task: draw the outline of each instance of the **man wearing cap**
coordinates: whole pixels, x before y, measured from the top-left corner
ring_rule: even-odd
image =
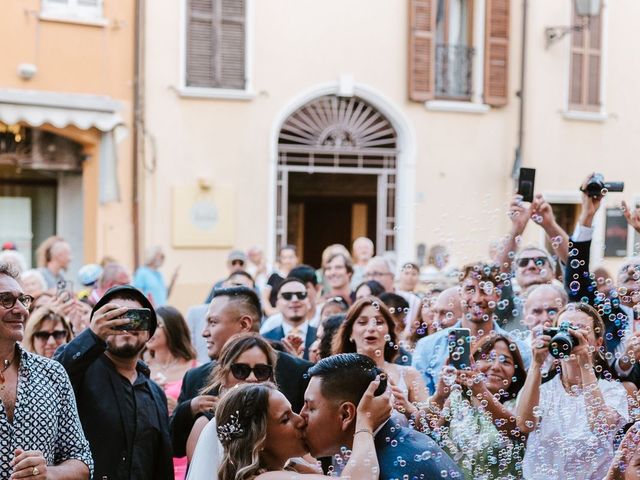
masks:
[[[130,286],[118,286],[107,291],[92,310],[90,327],[57,351],[55,357],[67,370],[75,392],[81,422],[92,451],[95,463],[94,478],[114,480],[156,480],[173,479],[173,470],[166,399],[162,389],[150,380],[148,367],[138,359],[139,354],[156,329],[157,321],[152,305],[142,292]],[[117,327],[131,323],[124,315],[128,310],[144,308],[150,310],[148,330],[118,330]]]
[[[227,258],[227,267],[230,275],[215,283],[207,297],[204,303],[209,305],[214,296],[214,291],[219,288],[223,288],[223,284],[229,276],[239,271],[244,271],[247,263],[247,258],[244,252],[240,250],[232,250],[229,254]]]

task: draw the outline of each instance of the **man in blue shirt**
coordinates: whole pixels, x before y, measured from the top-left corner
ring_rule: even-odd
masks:
[[[498,266],[490,264],[478,263],[467,266],[463,269],[460,288],[464,317],[453,326],[421,339],[416,346],[413,358],[412,365],[423,374],[427,386],[431,394],[434,393],[441,371],[448,357],[448,333],[455,328],[469,328],[473,345],[482,337],[492,334],[499,334],[511,338],[518,346],[526,368],[528,368],[531,360],[531,353],[530,348],[522,339],[515,337],[513,332],[507,332],[498,326],[497,322],[496,307],[500,298],[502,283]]]

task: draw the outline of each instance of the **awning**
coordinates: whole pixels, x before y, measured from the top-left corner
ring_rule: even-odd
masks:
[[[117,177],[117,151],[114,139],[114,128],[125,123],[117,113],[122,109],[122,104],[106,96],[9,89],[0,89],[0,123],[11,124],[24,123],[32,127],[38,127],[48,123],[59,129],[72,125],[83,130],[95,128],[101,131],[99,166],[99,197],[102,204],[119,200],[120,195]]]
[[[71,125],[83,130],[95,128],[103,132],[112,131],[116,126],[124,123],[122,119],[117,113],[122,107],[121,103],[114,100],[107,96],[61,93],[26,90],[8,89],[0,89],[0,121],[7,124],[14,124],[22,122],[35,127],[45,124],[50,124],[58,128],[64,128]]]

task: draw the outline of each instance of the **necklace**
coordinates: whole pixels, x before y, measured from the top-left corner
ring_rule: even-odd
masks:
[[[11,360],[4,359],[3,362],[3,367],[0,371],[0,384],[3,384],[2,385],[1,389],[4,390],[4,384],[6,380],[4,373],[5,371],[9,369],[12,364],[14,359],[15,359],[15,354],[11,359]]]

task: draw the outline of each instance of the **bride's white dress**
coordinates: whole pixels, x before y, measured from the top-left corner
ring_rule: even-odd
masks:
[[[223,454],[223,448],[217,436],[217,424],[215,418],[212,418],[203,430],[197,442],[193,457],[188,469],[186,480],[217,480],[218,469],[222,460]]]

